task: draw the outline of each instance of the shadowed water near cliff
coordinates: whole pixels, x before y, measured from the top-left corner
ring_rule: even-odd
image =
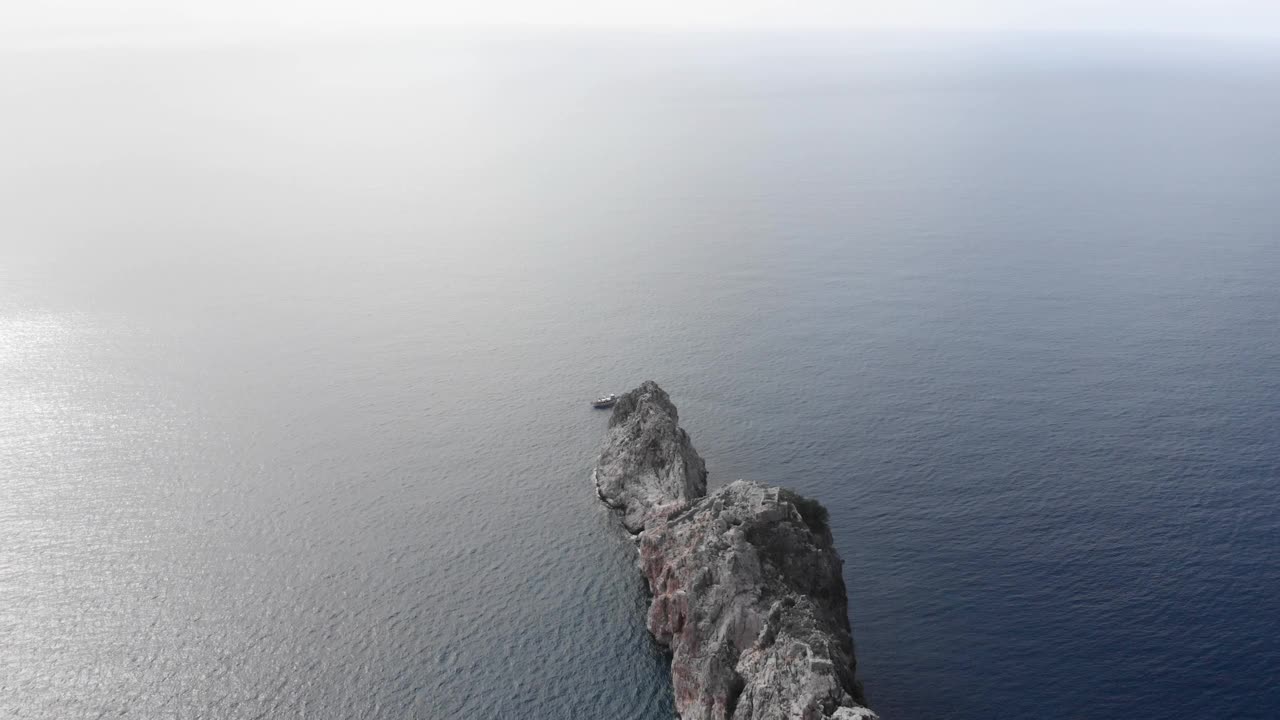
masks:
[[[867,699],[886,718],[1173,717],[1273,718],[1280,712],[1277,592],[1280,305],[1280,105],[1274,56],[1098,51],[1088,55],[963,50],[924,56],[868,50],[851,40],[651,38],[501,42],[471,52],[426,41],[4,54],[0,97],[0,190],[8,200],[0,224],[0,715],[47,720],[126,712],[143,717],[671,718],[669,670],[642,626],[645,600],[632,549],[590,489],[589,472],[607,418],[585,401],[653,376],[670,391],[717,484],[740,477],[789,486],[826,504],[845,572]]]

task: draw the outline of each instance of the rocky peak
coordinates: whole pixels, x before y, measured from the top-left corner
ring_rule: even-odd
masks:
[[[705,494],[707,473],[704,462],[693,447],[688,434],[678,426],[678,412],[665,391],[652,381],[647,381],[635,389],[622,395],[613,408],[606,439],[593,475],[599,496],[609,505],[622,512],[624,526],[632,533],[639,533],[647,523],[683,509]]]
[[[615,407],[594,476],[599,496],[622,513],[623,526],[638,535],[639,563],[653,597],[646,621],[651,634],[671,651],[676,706],[682,720],[865,720],[877,718],[866,706],[855,673],[855,660],[841,560],[834,548],[824,506],[789,490],[739,480],[706,496],[706,466],[678,424],[678,414],[668,395],[651,380],[623,396]]]

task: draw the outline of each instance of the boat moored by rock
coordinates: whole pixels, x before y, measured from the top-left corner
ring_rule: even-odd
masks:
[[[616,394],[612,394],[600,397],[592,401],[592,407],[599,409],[604,409],[612,407],[617,402],[620,397]]]

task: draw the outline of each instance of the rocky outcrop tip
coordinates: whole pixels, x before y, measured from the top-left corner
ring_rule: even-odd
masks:
[[[608,433],[593,475],[599,496],[606,504],[621,511],[623,524],[631,533],[640,533],[649,522],[686,508],[691,502],[705,495],[707,473],[704,462],[693,447],[688,434],[678,426],[678,414],[667,393],[652,381],[647,381],[635,389],[622,395],[614,406],[609,422]]]
[[[706,469],[685,432],[677,426],[678,414],[665,391],[648,381],[617,402],[594,475],[600,498],[623,513],[623,525],[638,535],[639,563],[653,596],[646,624],[655,638],[671,650],[676,709],[683,720],[863,720],[877,718],[866,706],[855,673],[855,661],[841,560],[834,549],[824,506],[790,491],[739,480],[706,496]]]

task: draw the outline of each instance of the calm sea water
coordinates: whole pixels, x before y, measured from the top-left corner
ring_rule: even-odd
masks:
[[[1280,55],[1260,50],[1150,47],[1140,42],[929,46],[850,36],[556,36],[5,52],[0,64],[0,716],[22,718],[671,718],[667,667],[642,628],[643,591],[630,547],[587,483],[606,418],[584,401],[653,377],[669,389],[716,482],[745,477],[792,486],[827,503],[844,559],[863,681],[886,718],[1277,718],[1280,704]]]

